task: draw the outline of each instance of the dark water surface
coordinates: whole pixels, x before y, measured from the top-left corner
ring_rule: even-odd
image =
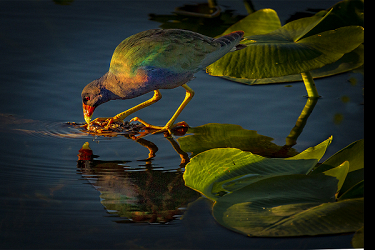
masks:
[[[211,203],[187,188],[181,187],[180,156],[173,147],[173,142],[169,141],[160,134],[147,136],[143,145],[123,136],[112,138],[95,137],[83,134],[65,122],[83,122],[80,93],[85,85],[107,72],[113,50],[125,38],[140,31],[159,27],[160,23],[149,20],[149,13],[170,15],[174,8],[187,3],[179,1],[75,1],[68,5],[59,5],[51,1],[0,1],[0,46],[2,53],[0,64],[1,98],[0,111],[1,161],[0,202],[0,248],[162,248],[206,248],[229,249],[252,248],[349,248],[352,234],[329,236],[289,238],[248,238],[230,231],[218,225],[210,213]],[[255,130],[260,134],[274,138],[274,143],[284,146],[286,137],[294,126],[306,102],[306,91],[302,83],[261,86],[248,86],[234,83],[199,72],[189,85],[197,93],[177,121],[185,121],[192,127],[213,123],[226,123],[239,125],[246,129]],[[332,135],[334,139],[322,161],[352,142],[364,137],[363,122],[363,79],[361,74],[351,72],[315,81],[321,96],[294,148],[299,151],[318,144]],[[167,192],[185,214],[172,214],[175,219],[165,223],[128,223],[108,200],[113,193],[127,193],[131,198],[137,187],[156,189],[144,179],[152,177],[155,182],[166,181],[166,187],[179,192],[177,197],[160,187],[161,196]],[[185,91],[181,88],[170,90],[162,90],[163,99],[150,107],[140,111],[136,115],[153,124],[163,125],[169,119],[183,99]],[[278,12],[281,20],[285,21],[294,12],[304,10],[308,7],[325,9],[333,5],[336,1],[254,1],[255,9],[272,8]],[[149,98],[152,93],[135,99],[124,101],[112,101],[101,106],[95,111],[94,116],[112,116]],[[77,164],[79,150],[85,142],[89,142],[94,155],[101,156],[94,161],[95,168],[82,168]],[[219,1],[219,4],[226,5],[237,14],[246,15],[242,1]],[[144,144],[157,146],[156,156],[151,160],[147,160],[150,151]]]

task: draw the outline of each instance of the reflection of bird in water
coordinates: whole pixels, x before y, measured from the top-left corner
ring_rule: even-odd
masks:
[[[111,100],[120,99],[130,99],[154,91],[154,96],[150,99],[111,118],[96,118],[97,122],[107,120],[107,125],[115,121],[122,120],[131,114],[156,102],[162,98],[159,89],[170,89],[182,86],[186,91],[185,99],[172,117],[164,127],[154,126],[147,123],[138,118],[134,118],[131,120],[142,122],[147,128],[155,129],[159,132],[168,131],[173,127],[175,120],[193,96],[194,92],[186,83],[194,78],[194,74],[216,61],[229,52],[241,49],[246,46],[238,44],[243,37],[244,31],[236,31],[216,39],[193,32],[179,29],[154,29],[141,32],[129,37],[120,43],[115,50],[111,60],[109,71],[100,78],[87,85],[82,92],[83,109],[85,121],[89,124],[95,108],[101,104]]]
[[[110,213],[126,219],[122,219],[116,222],[126,222],[130,221],[135,222],[164,223],[171,221],[183,213],[183,208],[200,196],[197,192],[185,186],[183,178],[181,168],[166,170],[157,170],[153,168],[152,161],[148,158],[140,168],[133,169],[122,161],[104,161],[94,160],[93,152],[90,147],[87,141],[79,151],[77,165],[83,175],[100,193],[100,202]],[[150,152],[157,150],[156,144],[152,150],[151,149],[153,143],[144,139],[141,139],[136,142],[142,141],[141,145],[150,149]]]

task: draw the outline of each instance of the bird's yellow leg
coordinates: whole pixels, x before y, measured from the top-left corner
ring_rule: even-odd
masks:
[[[183,101],[172,117],[167,123],[164,127],[164,128],[168,128],[168,129],[172,127],[175,121],[182,111],[190,101],[193,97],[194,96],[194,92],[190,87],[185,84],[181,86],[186,89],[186,93],[185,97]]]
[[[185,84],[183,84],[182,87],[186,90],[186,94],[184,99],[183,101],[172,117],[167,123],[164,127],[159,126],[155,126],[147,123],[137,117],[136,117],[130,120],[133,121],[138,121],[145,125],[147,127],[152,129],[156,129],[158,130],[153,133],[158,133],[167,131],[170,133],[171,133],[170,129],[172,128],[175,121],[182,111],[194,96],[194,92],[190,87]]]
[[[97,118],[91,122],[107,120],[108,121],[106,126],[109,126],[112,122],[116,121],[123,120],[128,116],[137,111],[151,105],[152,104],[158,101],[162,98],[162,96],[159,90],[154,90],[154,94],[153,97],[148,100],[137,105],[121,113],[120,113],[113,117],[107,118]]]
[[[137,111],[153,104],[158,101],[162,98],[162,96],[159,90],[154,90],[154,96],[148,100],[125,111],[121,113],[120,113],[113,117],[113,120],[123,120],[128,116],[133,113]]]

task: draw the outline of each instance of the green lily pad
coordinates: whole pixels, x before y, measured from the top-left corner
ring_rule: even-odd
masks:
[[[281,23],[279,18],[276,12],[272,9],[266,8],[267,9],[262,9],[255,12],[251,14],[234,24],[224,31],[222,35],[228,34],[234,31],[240,30],[244,31],[246,36],[255,35],[265,34],[273,31],[281,27]]]
[[[353,247],[356,248],[364,248],[364,226],[362,227],[358,230],[356,232],[351,242]]]
[[[359,198],[364,197],[364,180],[362,180],[350,188],[340,196],[338,200],[350,199],[355,198]]]
[[[311,172],[311,170],[323,156],[333,137],[331,137],[325,141],[314,147],[309,148],[297,155],[283,159],[267,158],[237,149],[230,148],[214,149],[205,151],[192,158],[190,163],[186,167],[184,175],[185,184],[215,201],[213,208],[213,216],[217,222],[233,231],[253,237],[283,237],[342,233],[355,232],[364,225],[364,201],[363,194],[364,186],[363,181],[357,183],[343,191],[349,175],[361,170],[362,159],[360,155],[363,149],[363,140],[358,141],[346,147],[327,160],[328,168],[321,165]],[[341,160],[345,160],[342,164],[333,165]],[[354,162],[352,168],[348,159]]]
[[[277,175],[304,174],[308,173],[317,163],[325,153],[326,149],[332,141],[332,136],[330,138],[316,146],[308,149],[295,156],[287,158],[267,158],[248,152],[233,148],[220,148],[208,150],[197,155],[191,159],[190,163],[186,165],[184,175],[185,185],[203,194],[209,198],[215,200],[224,195],[257,181]]]
[[[311,36],[305,37],[310,31],[327,17],[331,13],[329,12],[324,16],[315,16],[296,20],[266,34],[262,34],[263,30],[258,33],[254,29],[248,34],[245,28],[245,36],[246,40],[244,42],[248,47],[234,53],[229,53],[219,60],[207,67],[206,70],[209,74],[216,76],[223,76],[242,79],[254,79],[269,78],[297,74],[320,68],[328,64],[335,62],[345,54],[350,52],[358,47],[363,41],[363,27],[359,26],[348,26],[322,32]],[[242,22],[248,21],[248,26],[252,26],[250,16],[258,12],[248,15],[250,17]],[[243,23],[236,26],[246,26]]]
[[[347,26],[355,25],[364,27],[364,0],[345,0],[339,2],[330,8],[331,12],[327,17],[312,30],[306,34],[306,37],[320,33],[324,31],[338,29],[336,28]],[[329,10],[322,10],[315,15],[320,16],[325,16]]]
[[[355,25],[364,27],[364,2],[360,0],[346,0],[339,2],[333,6],[331,12],[318,24],[303,37],[306,37],[317,34],[329,30],[333,30],[341,27]],[[330,64],[328,64],[320,68],[309,71],[314,78],[318,78],[330,76],[352,70],[361,66],[364,62],[364,46],[360,45],[360,46],[348,53],[338,60]],[[227,76],[221,76],[225,79],[251,85],[289,82],[302,81],[302,77],[301,74],[296,74],[279,77],[264,78],[258,79],[238,78]],[[258,35],[263,34],[261,29],[256,28],[252,28],[250,33],[244,30],[247,36],[254,35]],[[327,9],[316,14],[316,16],[324,17],[328,13]],[[235,31],[230,28],[236,28],[240,29],[243,27],[250,27],[245,25],[237,26],[235,24],[227,30]],[[246,18],[245,18],[239,22],[246,22]],[[247,18],[251,16],[250,14]]]
[[[362,139],[352,143],[336,153],[325,161],[312,172],[311,174],[324,172],[332,168],[345,161],[349,161],[350,162],[350,166],[349,171],[350,172],[361,169],[364,167],[364,139]]]
[[[350,162],[346,161],[344,163],[335,168],[330,169],[324,172],[324,174],[330,176],[334,177],[338,180],[337,189],[336,193],[338,193],[341,189],[349,170],[349,163]]]
[[[321,78],[338,74],[346,72],[357,68],[363,65],[364,61],[364,45],[362,44],[352,51],[346,54],[338,60],[330,64],[328,64],[320,68],[309,71],[314,79]],[[257,79],[238,78],[227,76],[221,76],[222,78],[233,81],[245,84],[252,85],[257,85],[275,83],[280,83],[291,82],[302,81],[302,77],[300,73],[291,75],[276,77]]]
[[[285,148],[272,143],[273,138],[258,134],[257,131],[244,129],[240,125],[228,124],[210,123],[204,125],[192,128],[189,128],[188,133],[193,133],[191,134],[177,139],[182,150],[186,152],[191,152],[193,157],[194,156],[204,151],[215,148],[236,148],[266,157],[274,157],[276,156],[289,157],[299,153],[292,148]]]
[[[327,234],[353,232],[359,229],[364,224],[364,205],[363,198],[352,199],[335,202],[335,196],[338,180],[334,177],[323,174],[317,175],[286,175],[273,177],[264,179],[240,189],[217,200],[214,205],[213,210],[213,215],[220,224],[234,231],[253,237],[282,237]]]
[[[345,161],[349,161],[349,165],[348,174],[342,187],[340,192],[339,197],[342,195],[354,186],[364,180],[364,139],[362,139],[352,143],[336,153],[320,165],[315,168],[310,174],[314,175],[328,170],[333,168],[341,163]],[[358,197],[358,190],[355,196]],[[363,196],[363,188],[362,190],[362,198]]]

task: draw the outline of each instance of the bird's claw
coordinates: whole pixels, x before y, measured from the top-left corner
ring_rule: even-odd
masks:
[[[111,125],[114,122],[119,121],[113,117],[99,117],[90,122],[90,124],[97,124],[103,127],[107,127]]]
[[[110,119],[112,119],[112,117],[99,117],[95,119],[90,122],[90,124],[95,124],[102,123]]]
[[[159,126],[155,126],[148,123],[137,117],[135,117],[131,119],[130,122],[136,121],[142,123],[145,127],[146,129],[153,130],[157,130],[152,132],[151,133],[151,134],[155,134],[165,132],[169,132],[167,133],[171,134],[170,128],[166,126],[163,127]]]
[[[150,130],[154,130],[156,131],[152,131],[151,134],[165,133],[165,136],[169,136],[175,133],[179,135],[181,134],[185,134],[189,126],[188,125],[186,122],[181,122],[171,125],[168,126],[168,124],[163,127],[159,126],[155,126],[148,123],[137,117],[135,117],[131,119],[130,122],[135,121],[142,123],[145,127],[145,128]],[[185,131],[181,133],[181,131],[171,131],[175,128],[178,128],[176,127],[181,128],[181,127],[185,128]]]

